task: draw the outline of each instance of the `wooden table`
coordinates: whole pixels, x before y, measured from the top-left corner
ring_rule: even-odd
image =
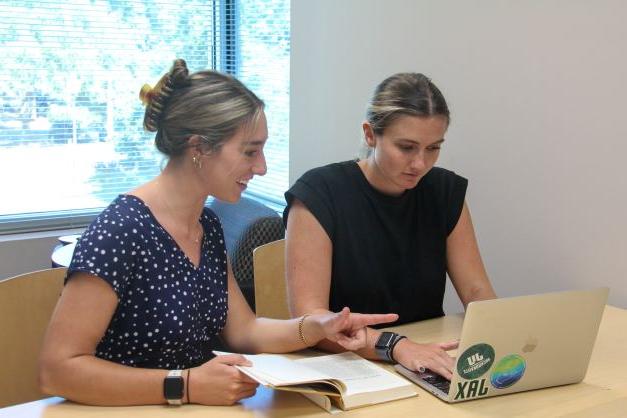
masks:
[[[419,388],[419,396],[412,398],[371,406],[342,413],[346,417],[386,418],[435,417],[565,417],[572,418],[595,417],[627,417],[627,310],[607,306],[605,311],[586,377],[582,383],[472,401],[449,405]],[[194,405],[187,405],[180,407],[157,406],[123,407],[98,407],[79,405],[57,398],[53,398],[0,409],[0,417],[27,418],[120,417],[175,417],[179,418],[216,417],[329,417],[327,413],[296,393],[276,391],[261,387],[255,396],[233,407],[209,407]],[[462,315],[452,315],[437,319],[391,328],[418,341],[441,341],[458,338],[462,323]]]

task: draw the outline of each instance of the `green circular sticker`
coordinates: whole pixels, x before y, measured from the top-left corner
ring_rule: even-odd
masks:
[[[461,356],[459,356],[457,363],[457,371],[460,376],[465,379],[475,379],[487,372],[490,368],[494,361],[495,353],[494,349],[489,344],[480,343],[472,346],[465,350]]]

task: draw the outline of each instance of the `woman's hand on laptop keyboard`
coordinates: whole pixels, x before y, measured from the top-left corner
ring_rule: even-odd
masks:
[[[429,369],[434,372],[439,374],[447,379],[452,379],[454,365],[456,361],[445,351],[456,349],[458,345],[458,340],[440,343],[419,344],[408,339],[403,339],[396,344],[392,353],[394,359],[408,369],[415,371],[425,371],[422,369]]]

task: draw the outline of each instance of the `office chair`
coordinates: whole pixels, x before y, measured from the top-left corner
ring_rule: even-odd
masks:
[[[253,250],[260,245],[283,238],[285,233],[282,218],[273,210],[259,202],[247,197],[242,197],[238,203],[232,204],[214,200],[208,206],[219,218],[223,227],[226,246],[235,278],[252,310],[256,310],[253,268]]]

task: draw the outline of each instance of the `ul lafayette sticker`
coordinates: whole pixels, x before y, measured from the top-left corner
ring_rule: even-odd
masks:
[[[460,377],[468,380],[457,382],[457,393],[454,400],[460,400],[469,399],[486,396],[488,393],[488,385],[485,378],[478,379],[489,370],[493,363],[495,358],[495,350],[489,345],[484,343],[480,343],[467,348],[458,359],[457,364],[457,371]]]
[[[465,379],[475,379],[481,376],[489,370],[494,361],[495,355],[494,349],[490,345],[483,343],[476,344],[466,349],[458,359],[457,364],[457,371],[460,376]]]

